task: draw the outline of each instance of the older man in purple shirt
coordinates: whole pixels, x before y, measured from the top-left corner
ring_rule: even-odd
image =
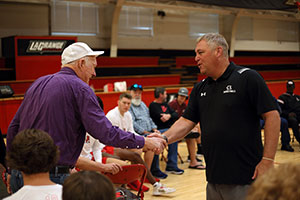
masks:
[[[147,138],[123,131],[113,126],[106,117],[99,105],[96,96],[88,84],[91,77],[95,76],[95,68],[97,64],[96,57],[104,53],[101,51],[92,51],[89,46],[84,43],[78,42],[66,48],[62,54],[62,69],[58,72],[54,74],[41,77],[34,82],[27,91],[20,107],[13,119],[8,129],[7,136],[7,149],[9,150],[13,139],[19,131],[30,128],[40,129],[48,132],[60,150],[60,158],[58,162],[58,167],[54,170],[55,176],[60,169],[68,169],[74,166],[81,152],[85,137],[86,131],[105,144],[123,148],[140,148],[145,147],[158,153],[166,146],[166,142],[161,138],[157,137]],[[57,182],[64,182],[60,180]]]

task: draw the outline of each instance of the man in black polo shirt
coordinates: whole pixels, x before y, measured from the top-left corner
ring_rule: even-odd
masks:
[[[228,60],[228,45],[224,37],[219,34],[209,33],[199,38],[195,49],[196,55],[195,59],[199,68],[201,73],[209,77],[204,80],[196,84],[191,93],[187,109],[181,118],[167,131],[162,135],[168,143],[172,143],[188,134],[193,127],[199,122],[201,126],[203,151],[207,166],[206,175],[208,183],[207,186],[207,200],[244,200],[248,189],[252,181],[274,165],[274,159],[278,142],[280,126],[280,120],[276,105],[270,92],[261,76],[256,72],[252,70],[238,66]],[[260,129],[260,116],[264,119],[266,123],[264,134],[264,148],[263,148]]]

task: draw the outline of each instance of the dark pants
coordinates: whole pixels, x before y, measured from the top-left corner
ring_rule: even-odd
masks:
[[[16,170],[11,170],[10,186],[11,188],[12,193],[14,193],[18,191],[24,184],[22,175],[20,171]],[[55,183],[63,185],[65,179],[71,175],[68,173],[60,173],[52,174],[51,172],[50,176],[50,180]]]
[[[288,124],[288,122],[285,118],[281,117],[280,116],[281,122],[280,127],[281,137],[281,141],[282,145],[289,145],[290,141],[290,135],[288,127],[289,122]],[[264,124],[265,124],[264,120],[260,120],[260,124],[261,128],[264,128]]]
[[[168,155],[167,157],[168,159],[166,168],[171,169],[176,169],[178,168],[177,163],[178,144],[178,143],[179,142],[175,142],[173,143],[168,145]],[[156,173],[160,171],[159,164],[159,155],[155,155],[152,162],[151,168],[151,172],[155,174]],[[162,133],[168,130],[169,129],[160,129],[162,130],[158,130]]]
[[[289,117],[288,120],[289,127],[291,127],[293,131],[293,133],[297,141],[300,143],[300,139],[299,126],[299,122],[296,117]]]
[[[215,184],[207,183],[206,194],[206,199],[209,200],[242,200],[246,199],[247,193],[250,186],[251,185],[231,185],[219,184]]]

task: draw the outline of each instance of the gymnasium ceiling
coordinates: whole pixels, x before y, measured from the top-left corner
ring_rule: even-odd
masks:
[[[232,7],[239,8],[256,9],[277,10],[292,10],[297,9],[296,2],[298,1],[294,0],[179,0],[181,1],[198,3],[203,4],[219,6]]]
[[[299,21],[300,17],[300,0],[63,0],[66,1],[91,2],[99,4],[107,4],[107,3],[119,5],[135,6],[150,7],[158,9],[164,9],[187,10],[195,10],[199,11],[216,13],[221,14],[237,14],[238,12],[243,15],[247,12],[249,12],[245,15],[254,15],[260,17],[263,15],[272,15],[278,18],[283,16],[284,20],[285,18],[289,18],[293,20]],[[0,0],[0,2],[21,3],[33,3],[50,4],[51,0]],[[54,0],[59,1],[61,0]]]
[[[297,10],[297,4],[299,5],[300,4],[300,0],[64,0],[67,1],[80,1],[84,2],[105,3],[116,3],[119,1],[125,3],[128,1],[137,2],[159,3],[168,4],[166,5],[175,4],[180,4],[180,2],[186,2],[195,3],[200,5],[202,4],[207,5],[211,5],[223,7],[245,8],[248,9],[255,9],[278,10]],[[0,2],[16,2],[41,3],[48,3],[52,1],[53,0],[0,0]],[[57,0],[55,1],[59,1],[61,0]]]

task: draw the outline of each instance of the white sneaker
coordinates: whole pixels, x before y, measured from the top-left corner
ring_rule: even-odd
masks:
[[[172,193],[176,191],[174,188],[168,188],[166,187],[162,184],[158,182],[154,183],[156,184],[153,184],[153,195],[158,196],[160,195]]]

